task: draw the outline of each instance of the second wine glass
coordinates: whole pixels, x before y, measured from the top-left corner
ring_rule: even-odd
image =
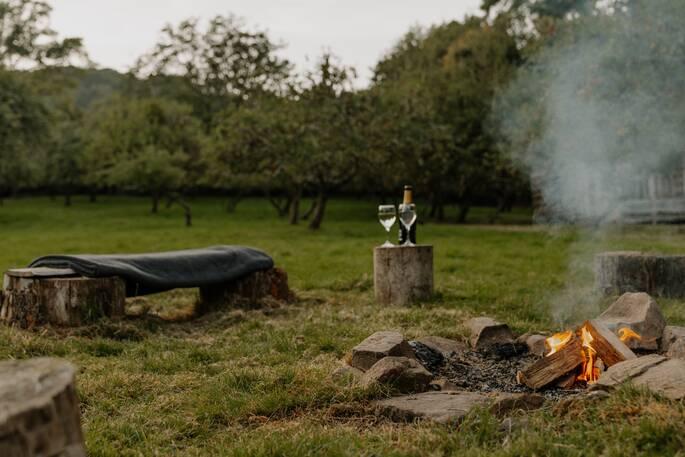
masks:
[[[417,218],[416,209],[415,204],[401,204],[398,208],[399,219],[401,223],[407,231],[407,237],[405,242],[402,246],[414,246],[414,243],[412,243],[409,234],[411,233],[411,229]]]

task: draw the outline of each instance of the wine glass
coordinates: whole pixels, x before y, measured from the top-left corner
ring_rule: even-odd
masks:
[[[398,208],[398,212],[400,220],[402,224],[405,228],[407,232],[407,237],[405,242],[402,246],[414,246],[414,243],[412,243],[410,238],[411,228],[417,219],[416,209],[415,204],[401,204]]]
[[[389,247],[394,246],[389,240],[389,234],[391,229],[395,223],[397,219],[397,214],[396,209],[394,205],[379,205],[378,212],[379,220],[385,229],[387,234],[386,238],[386,242],[381,247]]]

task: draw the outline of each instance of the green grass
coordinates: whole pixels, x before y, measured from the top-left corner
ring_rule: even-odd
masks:
[[[470,225],[426,224],[419,227],[421,241],[435,245],[436,297],[421,306],[395,308],[376,306],[372,294],[372,247],[383,242],[383,229],[375,219],[374,202],[333,201],[321,232],[311,232],[304,226],[292,227],[276,217],[266,201],[253,200],[242,203],[235,214],[226,214],[219,199],[203,199],[193,202],[195,227],[184,228],[181,213],[173,208],[152,216],[144,199],[104,198],[95,205],[78,198],[71,209],[43,198],[8,200],[0,210],[1,268],[23,266],[35,257],[50,253],[144,252],[226,244],[247,244],[267,250],[287,272],[300,300],[288,307],[250,311],[232,310],[181,323],[148,319],[105,322],[74,330],[44,329],[32,332],[0,328],[0,358],[55,356],[70,360],[80,368],[78,381],[87,445],[91,456],[237,455],[242,456],[325,455],[403,455],[508,456],[531,455],[682,455],[685,438],[685,407],[627,387],[601,402],[568,404],[514,417],[514,428],[504,431],[497,419],[484,412],[473,412],[458,429],[426,424],[395,424],[374,418],[369,412],[369,400],[386,394],[332,381],[328,375],[351,347],[377,329],[399,329],[408,337],[432,334],[460,338],[465,318],[486,313],[509,323],[517,331],[552,330],[595,315],[604,303],[591,293],[591,263],[594,252],[610,249],[636,249],[682,253],[685,234],[678,226],[614,228],[595,234],[569,228],[546,229],[523,225]],[[194,291],[177,291],[138,301],[167,317],[188,309],[196,298]],[[659,301],[671,323],[685,323],[685,311],[678,301]],[[507,224],[520,224],[530,217],[524,210],[504,216]],[[475,222],[488,220],[489,210],[474,210]]]

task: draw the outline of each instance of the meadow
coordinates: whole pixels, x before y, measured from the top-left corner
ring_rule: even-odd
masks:
[[[152,216],[146,199],[103,197],[94,205],[79,197],[70,208],[44,197],[7,200],[0,209],[0,268],[26,266],[34,257],[54,253],[100,253],[157,251],[225,244],[249,245],[266,250],[287,273],[299,299],[291,305],[259,310],[229,310],[194,319],[188,318],[196,297],[196,291],[175,291],[131,302],[151,315],[67,330],[48,327],[32,331],[0,328],[0,358],[52,356],[67,359],[79,367],[78,384],[86,442],[91,456],[316,456],[423,456],[430,455],[489,456],[549,455],[570,456],[682,455],[685,444],[685,407],[627,386],[602,401],[549,405],[537,412],[516,415],[508,428],[486,411],[475,411],[459,427],[393,423],[373,416],[369,401],[391,394],[379,389],[361,389],[352,383],[332,380],[330,374],[351,347],[376,330],[398,329],[409,338],[430,334],[459,338],[464,335],[463,321],[477,315],[488,315],[508,323],[516,332],[554,330],[597,314],[607,302],[591,294],[591,263],[594,252],[611,249],[682,252],[685,231],[677,226],[589,229],[529,226],[530,214],[524,209],[505,215],[498,225],[485,225],[492,210],[475,209],[470,225],[423,223],[419,228],[420,241],[435,245],[436,296],[427,303],[410,307],[380,307],[373,301],[372,248],[385,240],[383,230],[376,218],[375,202],[333,200],[322,229],[316,233],[278,218],[266,200],[243,201],[234,213],[226,213],[220,199],[193,200],[194,227],[184,228],[181,211],[172,207]],[[685,324],[685,308],[675,300],[659,300],[670,324]]]

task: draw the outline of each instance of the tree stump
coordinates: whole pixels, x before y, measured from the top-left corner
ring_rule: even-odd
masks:
[[[273,268],[268,270],[258,271],[233,282],[202,287],[200,289],[200,298],[196,308],[196,314],[201,315],[211,312],[231,308],[258,308],[263,306],[265,300],[274,300],[280,302],[288,302],[295,298],[288,285],[288,277],[286,272],[279,268]]]
[[[24,328],[31,328],[38,325],[49,324],[61,326],[80,326],[97,320],[103,317],[123,317],[126,296],[125,283],[121,278],[114,277],[106,278],[85,278],[68,269],[60,270],[45,268],[25,269],[9,270],[4,277],[2,302],[0,306],[0,321]]]
[[[75,368],[70,364],[56,359],[41,358],[22,361],[8,361],[0,363],[0,457],[86,457],[86,453],[80,421],[79,403],[75,389]]]
[[[595,274],[596,286],[600,292],[606,295],[621,295],[627,292],[645,292],[653,296],[668,298],[685,298],[685,256],[649,254],[638,252],[607,252],[599,254],[595,257]]]
[[[374,251],[374,278],[375,298],[378,303],[392,305],[405,305],[430,299],[433,293],[433,247],[428,245],[376,247]]]

